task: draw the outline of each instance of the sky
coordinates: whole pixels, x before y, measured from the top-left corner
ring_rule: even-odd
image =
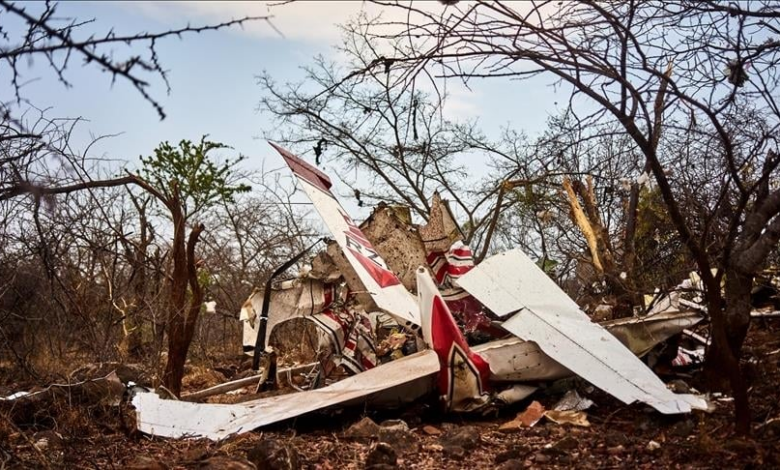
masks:
[[[334,47],[340,40],[339,24],[362,10],[370,14],[399,15],[395,10],[387,11],[376,5],[359,1],[306,1],[274,6],[274,2],[203,2],[64,2],[58,5],[58,16],[95,20],[87,30],[101,33],[112,28],[118,33],[152,32],[192,25],[211,23],[249,15],[272,15],[273,27],[262,21],[252,23],[243,28],[185,36],[164,41],[158,47],[160,60],[169,72],[171,91],[168,95],[164,84],[156,81],[149,92],[163,107],[168,117],[161,121],[155,109],[128,83],[121,81],[112,84],[110,76],[92,67],[83,67],[75,61],[65,74],[73,86],[67,89],[42,62],[34,62],[25,70],[27,78],[36,78],[24,88],[25,95],[35,106],[48,109],[48,116],[80,117],[86,120],[77,129],[74,141],[77,148],[84,148],[95,136],[112,135],[91,148],[92,156],[135,163],[139,155],[149,155],[160,141],[198,140],[205,133],[213,140],[225,143],[247,157],[245,164],[252,168],[285,171],[281,160],[262,139],[264,133],[274,132],[272,121],[256,109],[262,94],[255,77],[266,70],[280,83],[298,81],[304,76],[301,67],[311,64],[313,56],[320,54],[338,60]],[[541,83],[498,80],[472,83],[469,90],[452,82],[447,86],[451,96],[445,108],[445,118],[455,120],[476,118],[487,135],[497,135],[502,125],[525,131],[530,135],[540,132],[548,115],[555,112],[553,88]],[[446,8],[437,2],[430,2],[428,8]]]

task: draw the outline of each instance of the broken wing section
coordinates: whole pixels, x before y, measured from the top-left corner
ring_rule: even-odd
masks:
[[[327,175],[279,146],[270,143],[282,156],[299,181],[336,241],[379,308],[391,314],[400,320],[403,326],[419,326],[420,322],[418,306],[414,298],[401,283],[396,274],[392,272],[360,229],[341,206],[330,191],[331,183]]]
[[[601,326],[592,322],[560,288],[520,250],[515,249],[493,257],[475,268],[458,281],[461,286],[492,310],[496,308],[505,316],[513,311],[518,313],[501,326],[523,340],[536,342],[544,353],[568,369],[625,403],[641,401],[666,414],[691,412],[691,407],[706,407],[703,401],[691,396],[673,394],[644,363]]]
[[[133,399],[138,429],[144,433],[166,437],[204,437],[214,440],[222,439],[232,434],[237,434],[336,405],[343,405],[362,400],[403,403],[420,397],[429,392],[431,379],[439,370],[439,360],[435,352],[428,350],[411,355],[366,371],[323,388],[260,399],[238,404],[208,404],[162,399],[155,393],[139,393]]]
[[[575,320],[552,314],[538,314],[529,310],[523,310],[503,324],[504,328],[521,338],[536,342],[546,354],[583,378],[627,404],[639,401],[646,403],[665,414],[686,413],[691,411],[691,405],[696,403],[696,398],[672,393],[658,377],[612,335],[597,324],[583,320]]]

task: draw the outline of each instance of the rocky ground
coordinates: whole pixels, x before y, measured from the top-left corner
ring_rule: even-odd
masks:
[[[38,410],[32,423],[6,412],[0,416],[0,468],[252,469],[298,469],[486,468],[780,468],[780,409],[777,390],[780,377],[780,324],[754,327],[743,360],[752,384],[751,397],[754,413],[753,435],[748,438],[735,437],[732,430],[732,405],[728,398],[715,400],[716,408],[712,413],[697,412],[682,416],[664,416],[641,405],[626,406],[600,392],[589,390],[588,384],[573,382],[597,404],[586,411],[589,428],[557,424],[543,417],[533,428],[506,424],[525,411],[530,401],[482,417],[443,416],[432,403],[420,403],[402,410],[375,412],[351,410],[313,415],[218,442],[203,440],[176,440],[148,437],[135,431],[129,406],[78,406],[60,402],[45,410]],[[561,397],[564,387],[557,386],[531,397],[549,409]],[[686,378],[677,384],[698,385],[696,376]],[[203,385],[192,379],[190,386]]]

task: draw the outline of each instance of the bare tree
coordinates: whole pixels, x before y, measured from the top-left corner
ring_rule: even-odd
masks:
[[[457,123],[447,117],[446,95],[437,96],[417,90],[400,90],[392,87],[398,76],[390,62],[384,62],[384,49],[368,37],[368,31],[376,22],[365,17],[367,24],[349,23],[344,26],[344,42],[338,50],[348,66],[365,73],[345,76],[344,68],[321,57],[314,58],[314,66],[305,68],[305,78],[299,83],[278,85],[269,74],[264,74],[257,78],[266,95],[260,103],[261,110],[268,112],[278,121],[277,130],[268,137],[313,154],[316,165],[331,165],[350,188],[359,206],[372,205],[379,201],[409,207],[417,217],[428,219],[432,194],[437,191],[450,202],[455,213],[462,219],[466,242],[480,249],[480,257],[484,257],[491,245],[493,230],[488,230],[498,202],[504,208],[513,203],[511,197],[499,202],[502,185],[495,182],[510,179],[518,168],[493,164],[494,171],[484,172],[474,170],[511,157],[498,152],[485,142],[474,122]]]
[[[404,37],[411,46],[389,58],[402,71],[394,86],[411,87],[423,70],[445,78],[508,77],[523,78],[544,74],[571,91],[571,103],[584,127],[595,133],[616,122],[632,140],[657,184],[677,233],[695,262],[706,287],[706,301],[712,322],[713,345],[709,352],[710,363],[725,372],[735,396],[738,432],[747,433],[751,427],[746,384],[740,372],[739,353],[749,322],[749,291],[755,274],[780,236],[780,194],[770,184],[778,164],[774,138],[780,116],[775,102],[780,41],[774,38],[780,31],[780,9],[772,2],[758,2],[745,6],[687,2],[572,3],[536,2],[519,6],[503,2],[481,2],[452,6],[445,15],[432,14],[400,2],[377,2],[407,10],[413,20],[401,30],[376,29],[375,37],[394,41]],[[721,162],[720,189],[707,203],[705,220],[687,216],[680,204],[685,188],[670,177],[669,167],[678,157],[667,136],[677,127],[710,137],[709,158]],[[746,106],[755,110],[767,132],[745,139],[733,119]],[[725,275],[725,300],[719,287]]]
[[[67,77],[67,70],[75,60],[110,74],[112,81],[121,80],[126,81],[150,104],[154,107],[161,119],[165,118],[163,107],[149,92],[150,79],[160,79],[170,92],[166,73],[158,55],[157,46],[162,41],[187,35],[238,27],[252,21],[270,21],[270,16],[246,17],[212,25],[191,26],[154,33],[116,34],[112,29],[105,33],[100,33],[92,29],[95,19],[61,18],[57,13],[57,3],[49,1],[35,4],[4,1],[0,3],[0,15],[4,20],[0,30],[0,69],[8,76],[17,100],[21,102],[24,97],[24,85],[29,80],[21,71],[20,66],[35,58],[41,57],[65,87],[72,86]],[[10,118],[9,108],[4,104],[1,109],[4,115],[4,121]],[[129,48],[124,56],[115,55],[118,47]],[[132,49],[133,45],[143,48]]]

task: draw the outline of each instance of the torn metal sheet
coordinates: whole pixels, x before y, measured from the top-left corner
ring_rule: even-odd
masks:
[[[222,439],[232,434],[238,434],[334,405],[348,405],[360,402],[403,403],[419,398],[430,391],[433,377],[439,370],[439,359],[434,351],[423,351],[374,368],[323,388],[260,399],[238,404],[205,404],[161,399],[156,393],[137,393],[132,401],[136,411],[137,425],[139,430],[145,433],[166,437],[204,437],[215,440]]]
[[[673,394],[652,371],[616,339],[600,326],[587,320],[577,320],[557,315],[551,312],[541,313],[525,309],[503,324],[504,328],[518,336],[536,342],[545,353],[591,383],[627,404],[639,401],[649,404],[664,414],[686,413],[691,411],[691,404],[696,404],[697,398]]]
[[[560,288],[520,250],[516,249],[492,257],[473,269],[459,280],[459,284],[489,308],[500,315],[519,312],[502,324],[503,328],[522,339],[536,342],[543,352],[568,369],[627,404],[636,401],[642,401],[667,414],[691,412],[691,405],[704,408],[706,404],[693,396],[676,395],[667,389],[663,382],[632,353],[601,326],[592,322]]]
[[[588,409],[595,404],[593,401],[585,397],[580,396],[576,389],[571,389],[553,406],[553,410],[558,411],[583,411]]]
[[[411,327],[420,325],[419,310],[414,298],[401,283],[396,274],[392,272],[362,231],[341,206],[329,189],[332,184],[327,175],[281,147],[270,143],[282,156],[299,181],[346,257],[373,298],[379,308],[398,318],[402,325]]]

